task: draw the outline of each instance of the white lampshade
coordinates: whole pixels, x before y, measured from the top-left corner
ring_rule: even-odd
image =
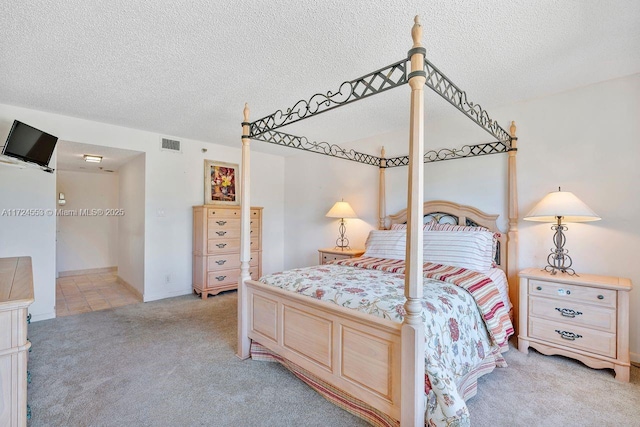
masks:
[[[326,217],[335,218],[357,218],[357,215],[351,207],[348,202],[340,201],[335,203],[328,213],[327,212]]]
[[[601,219],[598,215],[572,193],[558,190],[560,191],[550,193],[541,200],[523,219],[528,221],[549,222],[556,222],[558,217],[562,217],[564,222],[583,222],[596,221]]]

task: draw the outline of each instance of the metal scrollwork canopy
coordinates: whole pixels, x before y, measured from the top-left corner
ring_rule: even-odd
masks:
[[[258,140],[278,145],[317,153],[349,160],[380,167],[381,162],[381,158],[356,151],[352,149],[344,149],[335,144],[330,144],[326,142],[315,142],[309,141],[306,137],[302,137],[276,131],[267,131],[251,139]]]
[[[274,113],[250,123],[249,138],[274,144],[344,159],[383,168],[405,166],[409,164],[409,156],[384,159],[326,142],[312,142],[306,138],[276,131],[277,129],[287,125],[408,83],[407,71],[410,67],[410,60],[403,59],[359,78],[341,83],[337,91],[329,91],[325,94],[318,93],[305,100],[300,100],[292,107],[285,110],[278,110]],[[490,118],[486,110],[467,99],[467,94],[459,88],[425,57],[424,66],[426,80],[425,85],[437,93],[487,132],[498,140],[494,142],[471,145],[465,145],[460,148],[425,151],[424,163],[501,153],[511,150],[513,138],[498,123]]]
[[[249,136],[254,139],[261,134],[318,114],[331,110],[338,107],[385,91],[403,85],[407,83],[407,60],[404,59],[354,80],[343,82],[335,92],[329,91],[325,94],[317,93],[308,100],[300,100],[294,106],[283,111],[279,110],[272,114],[251,123]]]

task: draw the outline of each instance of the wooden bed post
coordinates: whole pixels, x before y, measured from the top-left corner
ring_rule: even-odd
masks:
[[[508,193],[509,215],[509,224],[507,245],[508,249],[507,273],[509,288],[509,297],[513,307],[513,323],[516,337],[518,332],[519,297],[518,262],[518,218],[519,214],[518,209],[517,184],[516,162],[517,148],[516,126],[513,120],[510,127],[510,134],[512,138],[511,148],[508,153]]]
[[[385,150],[382,146],[381,153],[381,159],[379,171],[379,196],[378,217],[379,215],[378,228],[380,230],[384,230],[386,227],[386,188],[385,173],[386,165]]]
[[[401,418],[399,423],[403,426],[423,426],[425,421],[425,407],[424,384],[425,376],[424,343],[425,337],[422,319],[423,277],[423,204],[424,170],[423,166],[424,144],[424,97],[423,93],[427,75],[424,70],[424,61],[426,50],[421,43],[422,29],[417,15],[412,30],[413,46],[408,54],[411,60],[411,71],[408,77],[411,90],[410,135],[407,222],[406,264],[405,279],[405,295],[407,299],[405,306],[406,313],[401,330]]]
[[[247,290],[245,281],[251,279],[249,272],[250,252],[250,143],[249,134],[250,136],[249,108],[246,103],[243,111],[244,117],[242,124],[242,149],[241,172],[240,186],[241,214],[241,242],[240,253],[241,271],[238,286],[238,341],[237,356],[241,359],[247,359],[250,355],[250,340],[248,337],[249,310],[247,298]]]

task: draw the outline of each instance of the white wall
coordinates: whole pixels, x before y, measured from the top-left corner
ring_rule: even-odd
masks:
[[[160,134],[0,104],[0,128],[5,136],[15,118],[57,136],[63,140],[135,150],[146,153],[145,182],[144,301],[191,293],[192,206],[202,204],[204,200],[203,159],[212,159],[240,164],[240,136],[233,147],[181,138],[183,145],[181,155],[158,150]],[[36,301],[31,309],[35,318],[53,317],[55,300],[55,218],[12,218],[0,217],[1,256],[30,255],[34,256],[34,272],[36,280]],[[284,161],[282,157],[259,153],[252,153],[252,205],[264,207],[263,272],[267,273],[282,270],[283,239]],[[55,176],[39,171],[26,171],[5,167],[1,172],[0,197],[2,203],[16,208],[33,207],[55,209]],[[171,283],[164,283],[167,273],[171,278]],[[238,109],[238,124],[241,119],[241,105]],[[158,216],[158,211],[163,211],[165,216]],[[207,147],[208,153],[201,152]]]
[[[57,217],[57,251],[56,255],[57,273],[64,272],[117,266],[118,250],[118,216],[68,216],[62,215]],[[65,194],[66,204],[57,208],[62,212],[79,212],[83,209],[118,209],[118,174],[93,173],[74,171],[58,171],[57,173],[56,195],[61,192]]]
[[[34,168],[19,169],[0,164],[0,257],[30,256],[32,259],[35,301],[30,308],[33,321],[55,317],[55,280],[56,266],[55,253],[56,217],[49,214],[55,211],[56,176]],[[3,118],[0,121],[0,135],[7,135],[13,122]],[[14,216],[4,209],[33,209],[38,211],[30,215],[22,213],[18,216]],[[55,162],[54,154],[51,165]]]
[[[508,129],[509,121],[514,119],[518,126],[519,147],[518,158],[519,217],[524,216],[539,200],[559,186],[574,193],[604,219],[596,223],[569,224],[567,248],[573,258],[577,272],[628,277],[640,288],[640,264],[637,259],[640,249],[640,200],[636,183],[640,182],[640,169],[635,164],[640,157],[640,74],[509,106],[489,109],[490,115]],[[316,263],[315,251],[319,246],[332,246],[338,226],[323,215],[340,196],[350,202],[363,221],[356,225],[347,224],[352,246],[363,246],[368,230],[376,226],[377,192],[377,169],[369,166],[354,166],[349,162],[306,153],[286,160],[286,221],[288,225],[285,241],[286,268]],[[445,199],[476,206],[487,212],[501,214],[500,226],[506,229],[506,154],[428,164],[425,168],[425,199]],[[468,143],[489,142],[490,136],[457,118],[428,124],[426,132],[426,146],[455,147]],[[552,243],[550,224],[532,223],[520,220],[519,268],[543,266]],[[393,213],[406,206],[406,167],[387,170],[387,213]],[[384,144],[394,154],[406,154],[409,149],[388,146],[395,141],[408,142],[408,131],[403,131],[368,139],[355,146],[368,153]],[[640,291],[634,289],[631,293],[631,348],[633,361],[640,360]],[[293,225],[297,220],[305,223]]]
[[[119,207],[125,215],[118,217],[118,251],[117,256],[118,276],[136,289],[140,294],[144,296],[144,268],[145,214],[145,154],[142,153],[120,167],[118,171],[119,175],[118,202]]]

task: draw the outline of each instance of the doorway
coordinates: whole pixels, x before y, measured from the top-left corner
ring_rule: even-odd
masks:
[[[144,301],[144,189],[145,153],[135,151],[60,140],[57,147],[56,176],[56,316],[64,316],[117,307]]]

